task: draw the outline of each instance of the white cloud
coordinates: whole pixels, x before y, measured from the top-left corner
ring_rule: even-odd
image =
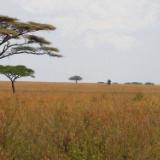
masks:
[[[38,13],[49,14],[49,13],[65,11],[74,10],[80,10],[84,8],[86,5],[87,7],[88,1],[86,0],[87,1],[81,0],[83,1],[75,0],[20,0],[22,1],[14,0],[17,1],[21,6],[23,3],[23,8],[28,11],[31,12],[35,13],[35,11]]]
[[[87,32],[85,38],[85,43],[88,48],[94,48],[94,46],[98,46],[97,45],[101,47],[106,46],[113,47],[121,50],[126,49],[130,49],[128,48],[135,47],[137,45],[137,41],[136,38],[135,38],[130,35],[119,33],[112,32],[104,33]]]
[[[86,45],[91,47],[108,43],[113,45],[113,47],[127,49],[131,47],[135,46],[135,37],[130,33],[153,26],[159,23],[160,17],[159,19],[160,2],[157,0],[80,0],[82,1],[76,0],[20,0],[22,1],[14,0],[27,11],[34,14],[40,15],[53,21],[57,24],[61,31],[61,35],[63,38],[69,36],[74,40],[78,36],[83,37],[83,41]],[[86,32],[91,30],[92,32],[88,33]]]

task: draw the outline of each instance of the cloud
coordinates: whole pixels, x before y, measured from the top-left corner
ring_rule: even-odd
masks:
[[[73,0],[21,0],[20,2],[17,0],[14,1],[19,2],[20,5],[23,5],[23,8],[28,11],[31,12],[35,13],[35,11],[40,14],[42,13],[45,14],[49,14],[55,12],[55,13],[63,11],[63,12],[71,10],[80,10],[84,8],[86,6],[87,8],[88,1],[86,0],[87,1],[81,0],[83,1]]]
[[[128,48],[134,47],[138,44],[137,39],[130,35],[126,34],[111,32],[105,33],[99,32],[101,33],[90,32],[90,31],[86,33],[85,39],[85,43],[88,48],[94,48],[94,46],[98,46],[101,47],[106,46],[115,48],[121,50],[130,49]]]
[[[61,31],[60,35],[64,38],[69,36],[73,41],[80,36],[85,44],[89,47],[96,47],[100,45],[106,44],[111,45],[116,48],[127,49],[132,48],[135,44],[136,39],[132,33],[146,28],[153,27],[156,25],[159,25],[160,15],[160,2],[157,0],[80,0],[82,1],[76,0],[20,0],[22,1],[15,0],[19,5],[29,12],[36,15],[41,15],[42,18],[46,18],[51,21],[55,20],[54,21],[60,30]]]

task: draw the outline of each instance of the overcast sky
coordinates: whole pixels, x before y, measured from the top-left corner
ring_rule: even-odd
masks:
[[[52,41],[54,47],[58,47],[64,57],[62,58],[53,58],[46,56],[29,56],[25,55],[21,56],[15,56],[2,60],[1,59],[1,64],[11,64],[9,65],[23,64],[34,69],[36,72],[36,76],[35,81],[48,81],[59,82],[68,81],[69,77],[76,74],[82,76],[85,82],[89,82],[106,81],[110,79],[115,82],[122,82],[135,81],[160,83],[160,0],[1,0],[0,10],[0,14],[18,18],[23,21],[34,21],[52,24],[57,27],[57,31],[41,33],[40,35],[44,36]]]

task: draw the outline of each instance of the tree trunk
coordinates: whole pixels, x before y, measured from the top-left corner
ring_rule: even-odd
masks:
[[[15,88],[14,81],[10,81],[12,82],[12,91],[14,95],[15,92]]]
[[[78,80],[75,80],[77,85],[78,81]]]

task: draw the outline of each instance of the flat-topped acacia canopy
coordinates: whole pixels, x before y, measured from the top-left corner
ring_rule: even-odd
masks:
[[[57,28],[49,24],[45,24],[33,22],[22,22],[15,18],[0,15],[0,59],[17,54],[21,54],[26,53],[24,54],[43,55],[47,55],[57,57],[61,57],[61,55],[57,53],[60,51],[56,48],[51,46],[51,42],[44,38],[36,35],[33,33],[40,31],[53,31]]]
[[[82,80],[82,77],[81,77],[77,75],[70,77],[69,80],[74,80],[77,84],[78,82],[78,81]]]
[[[11,81],[12,85],[12,90],[14,94],[15,92],[15,87],[14,82],[18,79],[22,77],[28,77],[26,76],[34,77],[34,71],[32,69],[25,67],[27,66],[22,65],[12,66],[8,65],[6,66],[0,65],[0,74],[3,74],[4,75]]]
[[[27,66],[22,65],[12,66],[8,65],[6,66],[0,65],[0,74],[2,74],[8,77],[9,79],[14,81],[15,80],[21,77],[24,77],[29,76],[34,77],[34,71],[32,69],[25,67]]]

